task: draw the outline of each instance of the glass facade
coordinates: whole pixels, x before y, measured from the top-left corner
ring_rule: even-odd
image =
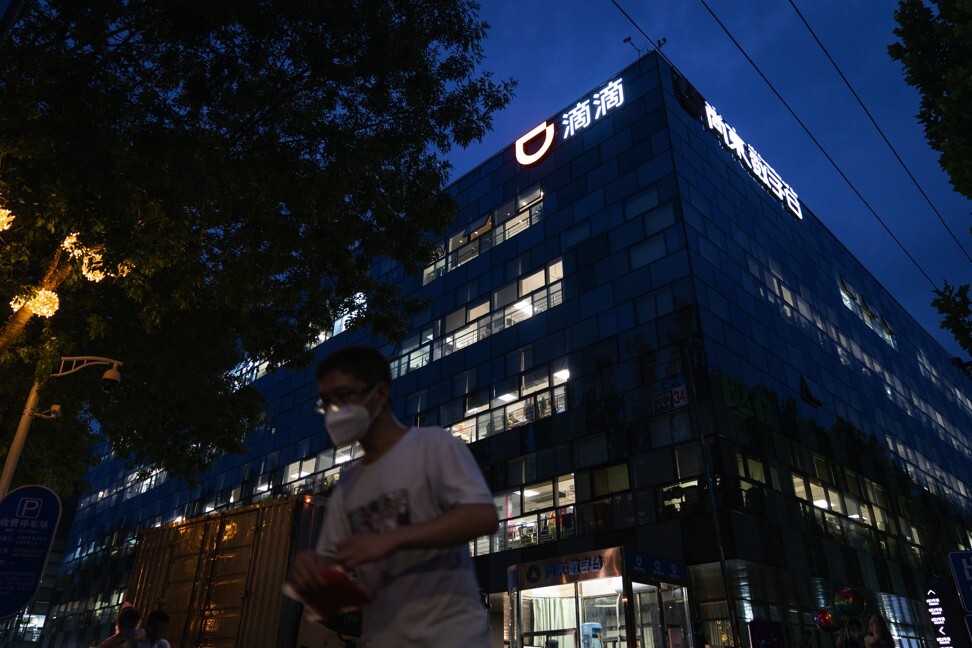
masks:
[[[408,424],[441,425],[469,443],[494,494],[501,525],[496,534],[470,542],[482,587],[490,593],[497,646],[503,641],[503,595],[508,565],[605,547],[627,546],[689,565],[690,645],[731,645],[752,618],[779,621],[793,644],[840,587],[855,586],[888,618],[901,646],[935,645],[918,609],[928,577],[943,570],[944,551],[972,547],[969,490],[972,486],[972,382],[803,204],[801,219],[705,126],[701,98],[661,60],[650,54],[549,119],[555,139],[544,154],[524,167],[513,144],[449,187],[460,208],[435,261],[416,276],[401,277],[402,288],[429,303],[402,344],[382,346],[392,362],[396,413]],[[331,447],[314,404],[313,369],[271,372],[247,368],[268,401],[267,423],[251,435],[248,454],[224,458],[192,489],[161,474],[135,475],[111,458],[90,473],[91,490],[79,504],[41,645],[67,646],[105,637],[125,594],[137,530],[298,492],[326,490],[360,449]],[[322,337],[317,357],[348,343],[371,341],[367,333],[339,328]]]

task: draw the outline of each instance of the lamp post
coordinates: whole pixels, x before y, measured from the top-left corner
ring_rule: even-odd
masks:
[[[26,440],[27,434],[34,418],[58,418],[60,409],[57,405],[46,412],[38,412],[36,408],[39,397],[40,384],[36,379],[29,393],[27,401],[16,432],[5,461],[0,480],[0,499],[6,496]],[[122,379],[118,368],[124,363],[113,359],[95,356],[62,357],[59,370],[50,375],[55,378],[69,375],[88,366],[111,366],[102,376],[102,389],[107,392],[114,388]]]

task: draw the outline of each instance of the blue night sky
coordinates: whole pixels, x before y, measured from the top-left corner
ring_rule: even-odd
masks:
[[[667,38],[663,52],[737,131],[793,187],[803,201],[895,297],[953,355],[961,351],[950,335],[938,328],[938,315],[930,305],[932,288],[828,162],[698,0],[618,1],[653,39]],[[972,282],[972,265],[918,192],[788,2],[781,0],[707,0],[709,5],[936,284]],[[512,103],[494,119],[494,129],[480,144],[450,153],[456,179],[635,60],[638,54],[625,37],[644,50],[647,42],[609,0],[482,0],[481,16],[490,24],[483,68],[502,78],[514,77],[519,83]],[[967,251],[972,252],[970,202],[952,190],[915,117],[919,106],[919,93],[904,82],[901,67],[888,56],[886,46],[894,41],[894,2],[887,0],[795,1],[799,8]]]

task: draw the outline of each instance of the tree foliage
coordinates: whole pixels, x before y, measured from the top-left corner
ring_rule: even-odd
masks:
[[[889,46],[890,56],[904,65],[906,82],[918,89],[922,97],[918,117],[930,146],[940,153],[939,161],[957,191],[972,200],[972,112],[968,109],[972,102],[972,0],[931,0],[931,6],[923,0],[900,0],[895,16],[899,26],[893,31],[900,40]],[[969,285],[953,287],[946,283],[944,289],[935,291],[936,297],[931,304],[944,316],[940,327],[951,332],[967,354],[972,355],[972,311],[968,297]]]
[[[935,291],[936,297],[932,302],[932,306],[936,308],[943,316],[941,327],[951,332],[956,340],[966,353],[972,355],[972,300],[969,293],[970,285],[953,286],[946,281],[944,288]]]
[[[0,204],[14,218],[0,235],[0,294],[25,303],[0,330],[0,386],[8,396],[0,408],[0,448],[6,447],[31,381],[47,375],[58,355],[101,355],[124,360],[122,385],[108,398],[97,392],[94,369],[47,384],[41,401],[62,400],[67,420],[31,434],[23,476],[73,479],[86,464],[87,424],[95,419],[118,455],[188,477],[219,453],[238,449],[246,432],[262,417],[260,398],[237,381],[231,370],[250,358],[275,366],[307,359],[307,348],[364,294],[368,301],[356,317],[387,338],[399,337],[419,305],[408,303],[392,283],[369,272],[376,260],[390,259],[412,272],[430,259],[433,235],[447,223],[456,206],[442,191],[449,168],[441,153],[481,138],[514,86],[480,70],[486,25],[476,17],[477,4],[464,0],[213,0],[107,0],[98,3],[51,0],[33,3],[8,37],[0,63]],[[48,320],[34,314],[38,290],[56,292],[60,306]]]
[[[940,153],[939,161],[957,191],[972,199],[972,115],[967,107],[972,103],[972,2],[968,0],[932,0],[932,7],[923,0],[900,0],[895,16],[899,26],[893,31],[900,41],[889,46],[890,56],[904,65],[906,82],[917,88],[922,96],[918,118],[932,147]]]

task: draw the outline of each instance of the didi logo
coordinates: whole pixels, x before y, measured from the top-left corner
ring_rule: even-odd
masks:
[[[518,139],[515,144],[515,153],[517,161],[522,165],[527,166],[535,163],[541,159],[547,152],[553,143],[555,136],[555,131],[554,124],[549,124],[545,121]],[[537,148],[536,143],[542,133],[543,139]],[[528,143],[533,150],[532,154],[527,152],[527,147]]]

